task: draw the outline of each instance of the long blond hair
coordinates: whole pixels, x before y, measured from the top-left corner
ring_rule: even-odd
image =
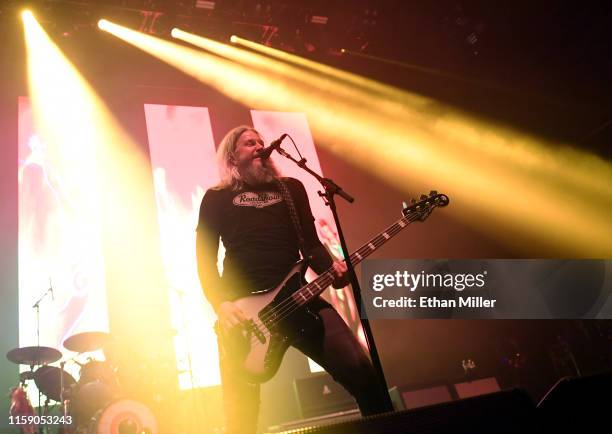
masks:
[[[230,130],[221,141],[216,153],[221,179],[220,183],[213,187],[215,189],[231,188],[233,190],[239,190],[244,184],[244,180],[239,172],[237,166],[232,161],[235,157],[236,147],[239,139],[244,132],[248,131],[252,131],[261,136],[258,131],[252,127],[245,125],[241,125]],[[269,167],[277,177],[278,172],[271,161],[267,161]]]

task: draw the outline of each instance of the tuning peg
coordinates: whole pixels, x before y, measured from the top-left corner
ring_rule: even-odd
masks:
[[[404,201],[403,200],[402,205],[403,209],[407,209],[408,208],[408,204]]]
[[[420,200],[425,200],[429,197],[428,196],[423,194],[422,196],[421,194]]]
[[[438,194],[436,190],[431,190],[430,192],[430,196],[436,196]]]
[[[412,198],[411,200],[411,204],[415,204],[417,202],[416,199]]]

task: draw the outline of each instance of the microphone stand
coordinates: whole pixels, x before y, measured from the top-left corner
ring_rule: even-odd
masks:
[[[280,147],[276,147],[277,152],[291,161],[318,180],[324,188],[325,192],[318,191],[318,195],[323,198],[326,205],[330,207],[338,233],[349,276],[350,281],[353,294],[360,316],[360,321],[362,326],[373,365],[379,380],[379,387],[383,388],[380,394],[384,401],[383,405],[388,412],[394,411],[388,391],[388,386],[385,379],[384,374],[367,315],[366,311],[362,307],[362,302],[360,286],[355,273],[354,268],[350,260],[350,254],[343,233],[336,207],[334,196],[337,194],[350,203],[354,203],[354,198],[347,193],[330,178],[325,178],[313,171],[306,165],[307,161],[304,157],[298,161]]]
[[[37,343],[37,347],[40,347],[40,304],[45,297],[51,292],[52,292],[52,287],[50,286],[35,303],[32,307],[36,310],[36,323]]]

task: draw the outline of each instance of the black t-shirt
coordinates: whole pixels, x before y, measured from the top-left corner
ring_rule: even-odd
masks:
[[[205,294],[215,309],[221,301],[230,300],[274,287],[281,282],[292,266],[300,258],[296,232],[287,205],[284,201],[277,184],[273,182],[256,186],[245,185],[241,190],[223,189],[210,189],[205,193],[200,209],[198,228],[198,271]],[[291,194],[302,227],[305,247],[309,255],[314,256],[310,266],[319,273],[331,265],[331,258],[318,239],[306,192],[301,182],[292,178],[282,178]],[[219,237],[226,250],[223,265],[223,276],[219,278],[216,266]]]

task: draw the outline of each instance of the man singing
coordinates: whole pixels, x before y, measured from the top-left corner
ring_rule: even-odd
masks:
[[[306,192],[301,182],[292,178],[281,178],[270,158],[262,158],[259,153],[265,145],[258,131],[246,126],[240,126],[229,131],[222,141],[217,152],[222,179],[219,185],[208,190],[201,203],[197,233],[197,254],[199,278],[206,297],[217,313],[219,340],[236,328],[243,327],[247,319],[234,300],[275,287],[280,283],[300,256],[300,247],[314,272],[320,273],[333,266],[335,277],[333,287],[340,288],[347,284],[347,268],[343,261],[334,262],[318,238]],[[317,318],[316,325],[302,333],[288,334],[298,337],[291,344],[319,364],[354,396],[363,415],[367,415],[384,411],[384,405],[374,368],[354,335],[336,311],[324,300],[317,298],[308,306]],[[258,384],[251,384],[235,371],[230,354],[220,349],[220,367],[227,432],[231,434],[254,433],[257,427],[260,388]],[[216,263],[220,239],[226,249],[222,277],[218,272]],[[290,329],[292,325],[290,320],[285,326]]]

